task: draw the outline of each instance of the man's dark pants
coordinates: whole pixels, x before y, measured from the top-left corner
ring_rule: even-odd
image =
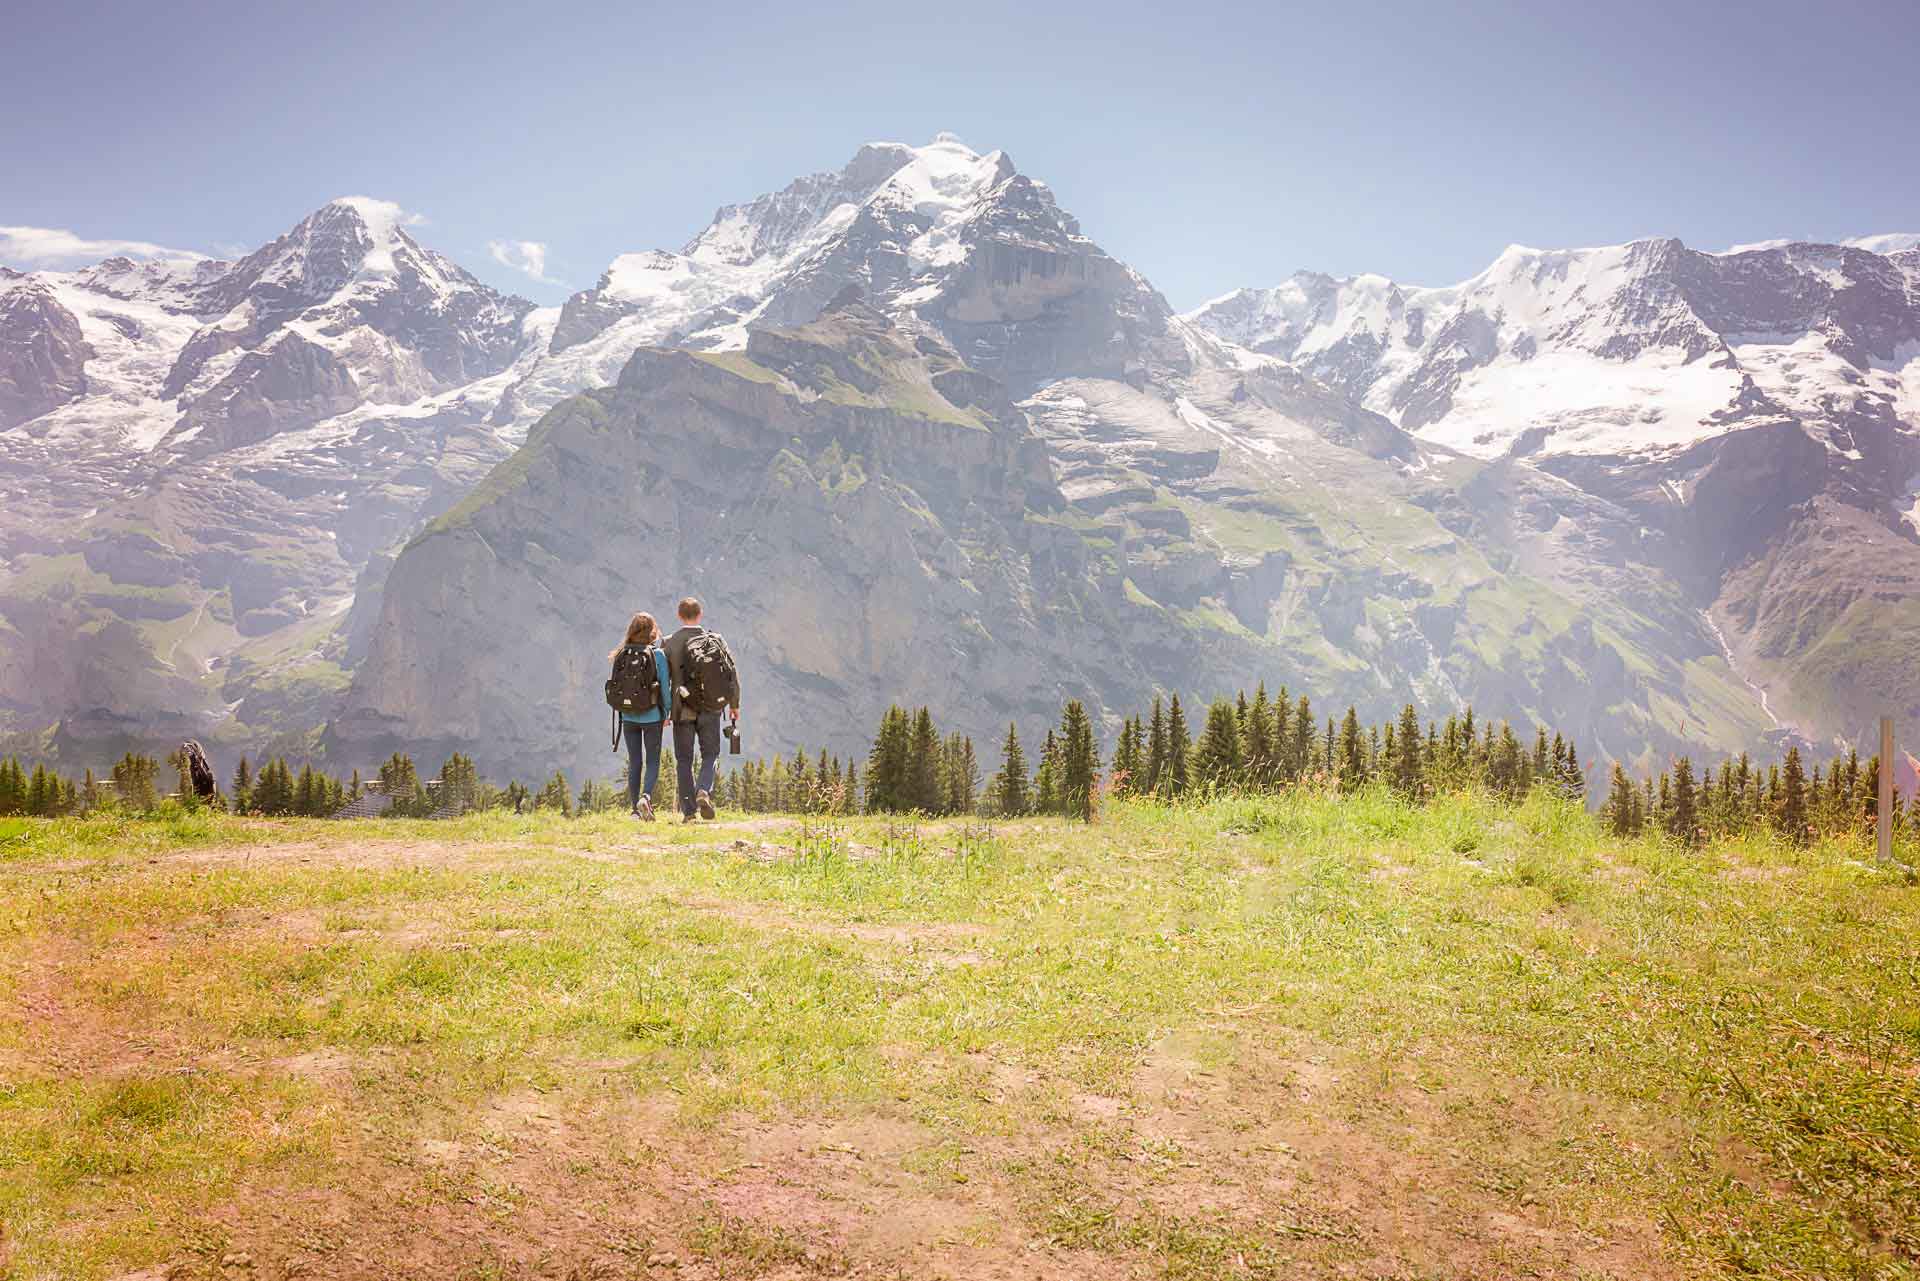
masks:
[[[717,760],[719,755],[721,734],[721,714],[716,712],[698,714],[697,720],[690,722],[676,719],[673,725],[674,750],[676,758],[678,800],[682,816],[692,816],[696,811],[694,765],[693,758],[696,736],[698,741],[700,760],[697,790],[711,794],[715,784]]]

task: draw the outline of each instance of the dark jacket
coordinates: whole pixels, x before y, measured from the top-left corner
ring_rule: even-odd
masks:
[[[683,668],[687,646],[691,638],[707,631],[704,627],[696,625],[683,625],[665,641],[664,647],[674,693],[672,717],[675,722],[694,722],[699,714],[688,701],[681,698],[679,692],[684,683]],[[729,708],[738,710],[740,703],[740,693],[736,658],[734,675],[729,688],[722,693]]]

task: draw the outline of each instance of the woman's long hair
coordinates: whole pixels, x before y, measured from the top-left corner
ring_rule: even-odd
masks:
[[[627,628],[623,645],[610,652],[608,661],[612,662],[626,645],[651,646],[658,637],[658,627],[652,615],[643,611],[633,615]]]

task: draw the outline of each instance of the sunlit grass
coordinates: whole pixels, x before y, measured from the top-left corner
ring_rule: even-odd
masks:
[[[1920,1258],[1920,894],[1848,841],[1802,850],[1755,838],[1699,851],[1608,837],[1578,808],[1540,794],[1517,808],[1466,795],[1415,808],[1371,791],[1357,796],[1223,797],[1201,807],[1114,803],[1098,825],[769,821],[702,827],[490,813],[452,822],[260,822],[197,814],[0,824],[0,1224],[0,1277],[102,1276],[187,1253],[249,1186],[345,1180],[373,1154],[472,1129],[486,1100],[523,1085],[578,1097],[584,1062],[614,1064],[617,1097],[672,1096],[680,1124],[698,1129],[734,1116],[905,1114],[933,1136],[917,1178],[982,1172],[968,1145],[984,1134],[1015,1144],[1044,1129],[1080,1156],[1006,1160],[996,1169],[1038,1240],[1152,1261],[1167,1275],[1251,1275],[1305,1241],[1351,1242],[1354,1230],[1326,1206],[1304,1205],[1295,1228],[1151,1213],[1112,1191],[1112,1129],[1073,1119],[1067,1098],[1137,1096],[1142,1062],[1170,1047],[1241,1092],[1278,1088],[1250,1065],[1314,1055],[1342,1067],[1327,1116],[1462,1174],[1458,1195],[1504,1199],[1592,1231],[1626,1214],[1647,1216],[1682,1274],[1908,1277]],[[791,1240],[716,1219],[690,1239],[707,1256],[791,1264]],[[983,1062],[1049,1083],[1024,1091],[982,1087]],[[1431,1099],[1435,1119],[1409,1126],[1406,1098]]]

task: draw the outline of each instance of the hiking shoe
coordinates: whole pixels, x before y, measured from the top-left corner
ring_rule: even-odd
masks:
[[[696,796],[696,804],[700,817],[707,820],[714,820],[716,812],[713,803],[708,793],[704,791],[699,791]]]
[[[635,815],[645,821],[651,822],[655,820],[655,813],[649,798],[642,796],[634,811]]]
[[[683,814],[683,823],[690,824],[696,821],[696,815],[691,813]]]

